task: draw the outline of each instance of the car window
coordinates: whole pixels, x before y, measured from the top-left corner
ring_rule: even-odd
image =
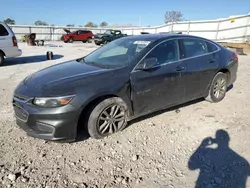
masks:
[[[213,44],[209,42],[206,42],[207,47],[208,51],[209,52],[213,52],[218,50],[218,47]]]
[[[131,62],[133,58],[140,54],[142,50],[148,46],[152,41],[148,40],[139,40],[136,38],[129,39],[125,38],[121,38],[114,41],[99,48],[95,51],[84,57],[83,62],[90,65],[99,66],[107,68],[117,68],[126,66]],[[137,47],[140,46],[139,48]]]
[[[120,47],[113,48],[107,51],[106,51],[102,54],[101,54],[99,58],[110,57],[114,56],[123,55],[127,53],[127,48],[126,48],[122,46],[118,46]]]
[[[205,54],[207,53],[207,47],[205,41],[197,39],[183,39],[182,42],[183,40],[183,45],[185,52],[185,56],[186,58],[193,57]]]
[[[9,34],[5,27],[1,24],[0,25],[0,36],[8,36]]]
[[[159,45],[146,56],[146,58],[157,58],[159,64],[162,64],[178,60],[178,47],[177,40],[169,40],[171,41],[167,41]]]

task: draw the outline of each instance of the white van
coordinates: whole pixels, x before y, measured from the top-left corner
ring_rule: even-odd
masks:
[[[3,65],[5,58],[21,56],[22,52],[18,47],[17,39],[16,38],[14,33],[10,27],[7,24],[0,22],[0,66]]]

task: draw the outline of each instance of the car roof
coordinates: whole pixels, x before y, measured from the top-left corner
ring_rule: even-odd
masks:
[[[132,39],[139,40],[145,40],[156,41],[160,41],[173,38],[178,38],[187,37],[195,39],[200,39],[210,41],[214,43],[215,42],[208,39],[196,36],[185,34],[170,34],[172,33],[167,34],[163,33],[165,34],[148,34],[136,35],[126,36]]]
[[[139,35],[127,36],[134,39],[143,40],[153,40],[166,39],[174,37],[178,37],[182,36],[180,37],[186,36],[191,37],[189,36],[193,37],[191,35],[175,34],[141,34],[143,35]]]

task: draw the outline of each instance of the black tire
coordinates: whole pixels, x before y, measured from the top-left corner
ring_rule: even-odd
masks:
[[[81,42],[86,43],[88,41],[83,41]]]
[[[74,41],[72,37],[70,37],[68,41],[69,43],[73,43]]]
[[[87,43],[92,43],[92,38],[88,38],[87,41]]]
[[[0,54],[0,66],[2,66],[3,65],[5,60],[4,55],[1,51]]]
[[[126,105],[123,101],[123,100],[117,97],[112,97],[114,98],[109,98],[104,100],[95,106],[90,114],[87,125],[87,127],[89,134],[92,138],[99,139],[108,136],[124,129],[127,125],[127,112],[128,110]]]
[[[68,43],[68,41],[64,41],[64,43]]]
[[[99,46],[102,44],[98,43],[94,43]]]
[[[219,102],[223,100],[225,96],[227,91],[228,81],[228,75],[224,73],[220,72],[218,73],[217,73],[213,79],[213,80],[210,86],[208,94],[205,98],[206,100],[210,102],[215,103]]]

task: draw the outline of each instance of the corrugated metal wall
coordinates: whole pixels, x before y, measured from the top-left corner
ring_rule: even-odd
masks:
[[[154,27],[132,28],[114,28],[119,29],[124,33],[131,35],[138,35],[142,31],[151,33],[168,32],[182,32],[185,34],[189,34],[199,36],[218,41],[225,42],[243,42],[250,41],[250,14],[247,15],[234,17],[234,18],[200,21],[194,21],[182,22]],[[24,34],[33,33],[37,33],[37,39],[50,40],[59,40],[62,34],[66,34],[62,29],[66,27],[50,26],[28,26],[15,25],[11,26],[17,37],[19,40]],[[73,27],[69,29],[72,31],[80,29],[88,29],[94,33],[100,33],[104,32],[107,28],[91,28]]]

